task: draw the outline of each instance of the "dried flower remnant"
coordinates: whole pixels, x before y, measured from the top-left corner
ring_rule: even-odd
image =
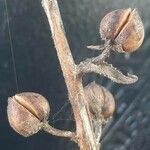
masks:
[[[103,118],[105,119],[110,118],[113,114],[113,113],[115,110],[115,101],[111,93],[105,88],[99,85],[94,82],[93,82],[89,84],[85,87],[84,86],[84,91],[86,99],[88,102],[90,111],[94,119],[98,120]]]
[[[138,49],[141,45],[143,41],[144,37],[144,27],[141,19],[136,9],[131,10],[131,8],[127,8],[129,9],[119,9],[111,12],[106,15],[102,20],[100,24],[100,32],[102,39],[106,40],[105,41],[109,40],[111,41],[113,46],[114,46],[114,50],[116,47],[116,50],[126,52],[132,52]]]
[[[11,126],[14,130],[25,137],[31,136],[32,135],[38,132],[41,128],[43,123],[47,121],[49,115],[50,109],[48,102],[44,97],[39,94],[30,92],[24,92],[26,93],[17,94],[14,96],[9,98],[8,101],[8,105],[7,109],[8,119]]]

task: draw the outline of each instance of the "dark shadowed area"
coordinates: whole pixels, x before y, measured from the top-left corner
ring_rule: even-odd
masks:
[[[51,107],[51,113],[49,121],[52,125],[60,129],[74,130],[75,128],[73,117],[69,102],[67,96],[67,92],[65,84],[57,57],[47,19],[40,0],[7,0],[9,27],[11,35],[11,40],[9,34],[5,0],[1,0],[0,3],[0,149],[7,150],[78,150],[78,147],[74,143],[62,138],[51,136],[42,132],[28,138],[25,138],[17,134],[10,126],[7,119],[7,101],[8,97],[21,92],[30,91],[40,93],[48,99]],[[76,63],[88,57],[97,56],[100,52],[94,52],[87,49],[86,46],[92,44],[101,44],[99,32],[99,23],[103,16],[110,11],[121,8],[138,8],[140,14],[145,26],[145,39],[143,44],[138,51],[132,54],[123,54],[113,53],[109,60],[109,62],[124,72],[128,72],[139,76],[138,82],[132,85],[120,85],[112,82],[108,79],[95,74],[89,74],[84,79],[84,83],[85,85],[92,81],[95,81],[110,90],[116,99],[116,111],[112,119],[105,128],[102,137],[102,150],[149,150],[150,144],[150,80],[150,70],[149,72],[150,64],[150,0],[85,0],[58,0],[68,40]],[[15,64],[14,66],[11,52],[13,52]],[[14,73],[14,67],[16,67],[16,76]],[[16,85],[15,78],[17,78],[17,87]]]

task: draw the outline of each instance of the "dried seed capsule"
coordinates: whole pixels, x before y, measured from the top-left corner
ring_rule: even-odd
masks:
[[[138,49],[142,43],[144,38],[144,27],[141,19],[136,9],[132,10],[129,8],[127,9],[119,9],[111,12],[106,15],[102,20],[100,24],[100,32],[102,39],[107,40],[105,41],[110,40],[117,45],[121,46],[122,50],[126,52],[132,52]]]
[[[27,137],[32,135],[36,133],[41,129],[42,125],[42,123],[46,121],[47,120],[49,115],[50,109],[48,102],[44,97],[39,94],[30,92],[24,92],[26,93],[16,94],[15,96],[8,98],[8,102],[7,113],[9,122],[12,128],[21,135],[22,135],[25,137]]]
[[[85,97],[88,102],[90,111],[94,118],[97,119],[102,117],[102,116],[106,119],[112,116],[113,113],[115,109],[115,102],[113,97],[111,93],[105,88],[99,85],[94,82],[93,82],[89,84],[84,88]]]

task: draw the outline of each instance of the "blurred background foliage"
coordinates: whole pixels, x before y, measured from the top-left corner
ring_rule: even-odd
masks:
[[[13,131],[10,127],[7,118],[6,110],[7,104],[7,98],[19,92],[31,91],[39,93],[46,97],[48,99],[51,106],[51,114],[49,119],[51,124],[58,128],[74,130],[75,129],[73,117],[69,102],[67,96],[66,88],[54,46],[46,16],[41,5],[41,0],[6,0],[8,1],[2,0],[0,2],[0,149],[9,150],[34,150],[78,150],[78,147],[73,143],[65,139],[48,135],[43,133],[39,133],[29,138],[24,138]],[[112,10],[122,8],[138,8],[140,14],[145,26],[145,40],[140,50],[132,54],[123,54],[113,53],[109,61],[111,63],[124,72],[134,73],[139,76],[139,81],[132,85],[119,85],[113,82],[108,79],[95,74],[90,74],[84,77],[84,85],[88,84],[89,82],[94,81],[104,86],[112,92],[116,100],[116,111],[112,119],[105,128],[102,137],[102,150],[149,150],[150,144],[150,92],[150,73],[149,69],[150,63],[150,37],[150,9],[150,0],[104,0],[58,0],[68,40],[76,63],[88,57],[97,56],[98,52],[87,50],[86,46],[92,44],[98,44],[102,43],[99,33],[99,23],[103,16]],[[16,67],[18,91],[15,82],[14,67],[12,58],[5,2],[7,2],[8,8],[8,17],[12,41],[13,54],[15,59],[15,67]]]

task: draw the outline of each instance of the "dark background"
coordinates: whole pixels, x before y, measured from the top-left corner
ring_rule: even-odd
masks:
[[[140,14],[145,26],[145,40],[139,51],[129,55],[114,53],[108,61],[124,72],[128,72],[133,73],[139,76],[138,82],[132,85],[119,85],[112,82],[108,79],[95,74],[90,74],[84,78],[84,85],[94,80],[98,83],[101,84],[111,91],[116,100],[116,111],[112,120],[107,125],[104,130],[102,138],[102,150],[149,150],[150,144],[150,87],[150,74],[149,70],[150,62],[150,37],[150,0],[77,0],[58,0],[67,36],[72,52],[74,58],[77,63],[87,57],[98,56],[97,52],[90,51],[86,49],[86,45],[101,43],[98,29],[99,23],[103,16],[109,11],[120,8],[134,7],[138,8]],[[71,130],[75,129],[74,123],[67,95],[66,88],[51,36],[47,19],[42,7],[41,6],[41,0],[7,0],[9,16],[8,16],[12,41],[13,54],[15,59],[17,77],[19,92],[30,91],[37,92],[43,95],[49,100],[51,107],[51,114],[49,119],[51,124],[58,128]],[[6,112],[7,106],[7,98],[17,93],[14,72],[14,68],[11,51],[6,10],[5,4],[5,0],[0,0],[0,150],[63,150],[78,150],[78,147],[73,143],[65,139],[48,135],[41,132],[28,138],[24,138],[16,133],[9,125]]]

